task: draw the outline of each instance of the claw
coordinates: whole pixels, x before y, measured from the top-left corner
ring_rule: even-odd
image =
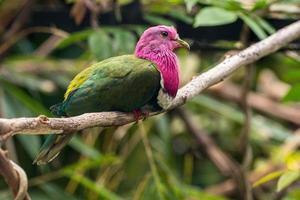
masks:
[[[142,114],[141,110],[137,109],[132,111],[134,112],[133,113],[136,123],[138,123],[139,120],[142,115]]]
[[[143,119],[142,117],[142,119],[143,121],[147,119],[150,115],[150,112],[148,111],[143,111],[142,114]]]

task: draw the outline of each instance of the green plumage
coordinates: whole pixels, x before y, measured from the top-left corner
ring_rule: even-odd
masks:
[[[90,112],[115,111],[131,112],[136,109],[140,109],[145,106],[154,110],[159,109],[156,99],[160,86],[160,73],[154,64],[147,60],[138,58],[133,55],[125,55],[123,56],[113,57],[93,65],[77,75],[70,84],[67,91],[63,102],[53,106],[51,109],[53,113],[59,116],[72,116]],[[72,134],[68,134],[68,138],[64,135],[58,136],[50,136],[41,149],[40,153],[34,161],[38,164],[45,164],[55,157],[63,146],[70,140]]]

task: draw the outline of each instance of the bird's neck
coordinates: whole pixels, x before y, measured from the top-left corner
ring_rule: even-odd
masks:
[[[136,48],[135,55],[140,58],[146,59],[156,64],[158,67],[161,74],[162,79],[161,84],[165,92],[169,95],[173,97],[175,97],[177,93],[179,86],[179,70],[177,57],[175,53],[169,50],[161,51],[145,51],[145,48],[140,49]]]

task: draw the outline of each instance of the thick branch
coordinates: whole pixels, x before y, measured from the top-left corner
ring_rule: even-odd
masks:
[[[290,42],[300,37],[300,21],[298,21],[280,30],[271,36],[249,47],[237,54],[226,59],[215,67],[195,78],[182,88],[179,91],[176,97],[172,103],[169,109],[172,109],[185,103],[185,101],[197,95],[205,89],[221,81],[230,75],[240,67],[254,62],[263,57],[276,51],[286,45]],[[61,133],[65,130],[81,130],[89,127],[123,125],[134,121],[134,118],[132,114],[116,112],[104,112],[100,113],[91,113],[69,118],[49,118],[45,117],[29,118],[0,119],[0,137],[4,139],[9,136],[16,134],[46,134],[50,132]],[[152,116],[159,113],[151,113]]]

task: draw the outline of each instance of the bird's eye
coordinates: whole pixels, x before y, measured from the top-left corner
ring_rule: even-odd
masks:
[[[164,31],[162,31],[161,34],[162,37],[167,37],[168,36],[168,32]]]

